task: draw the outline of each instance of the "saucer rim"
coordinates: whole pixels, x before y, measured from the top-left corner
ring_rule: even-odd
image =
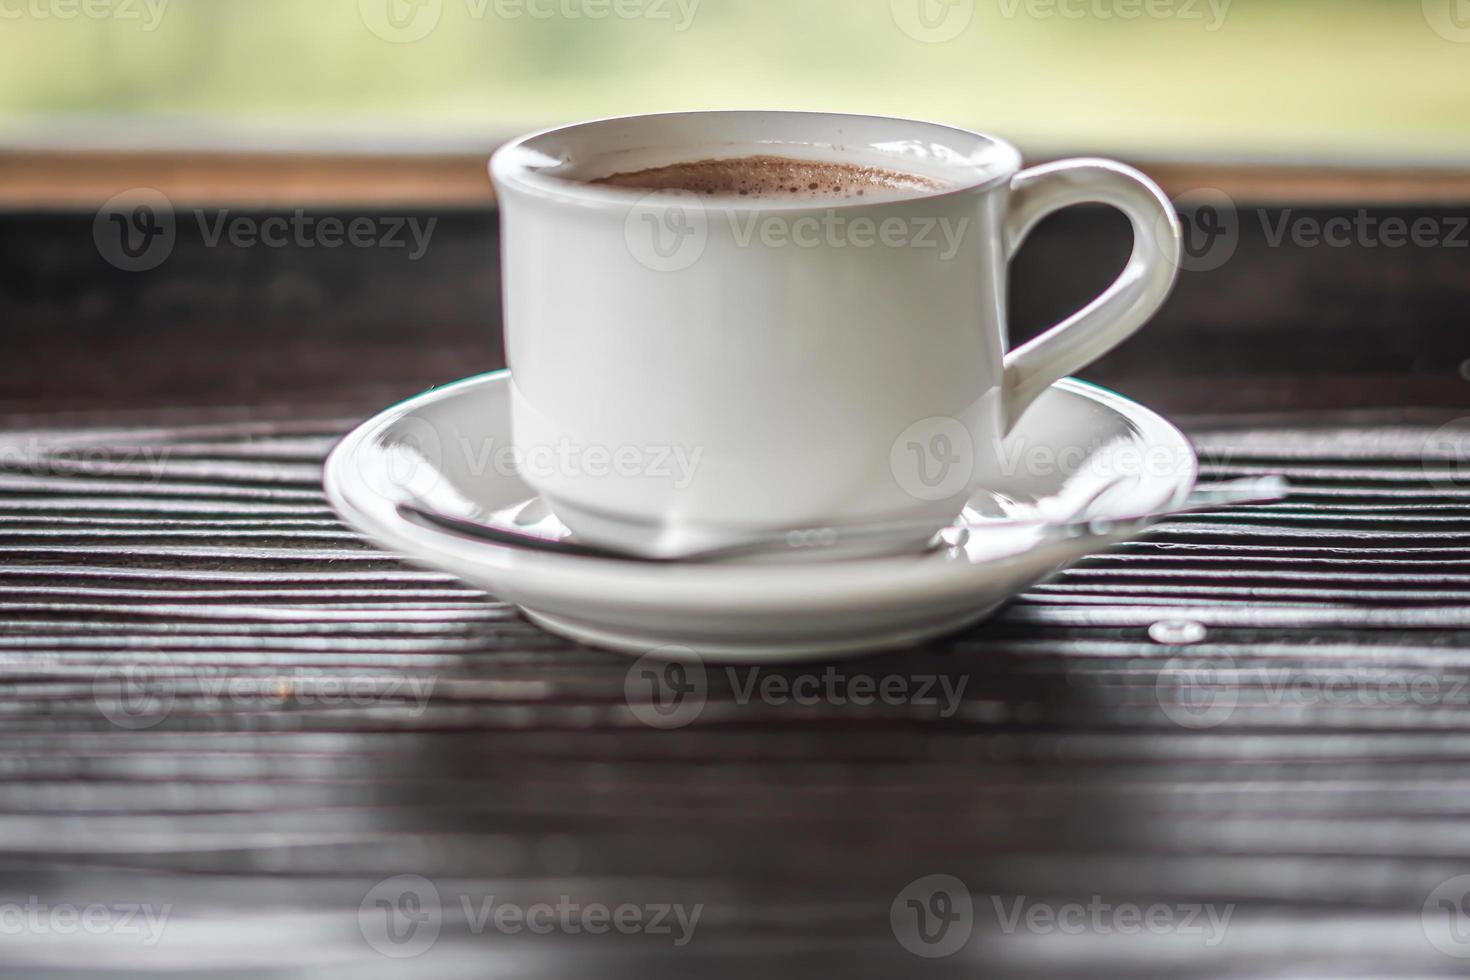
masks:
[[[507,581],[515,587],[503,591],[551,594],[580,620],[588,607],[626,617],[633,609],[652,613],[675,606],[685,613],[704,610],[725,615],[742,608],[772,615],[842,613],[858,602],[879,601],[892,607],[907,602],[935,605],[958,601],[1006,573],[1010,566],[1038,565],[1038,556],[1029,550],[996,560],[976,561],[935,552],[848,561],[765,564],[647,564],[533,552],[487,542],[473,541],[415,525],[398,514],[395,503],[368,490],[352,464],[364,445],[407,415],[481,387],[509,383],[511,370],[503,369],[465,378],[426,390],[389,406],[350,431],[326,457],[323,484],[329,502],[342,521],[373,544],[418,565],[448,572],[498,594]],[[1172,483],[1172,497],[1164,506],[1183,503],[1198,481],[1198,459],[1192,442],[1171,422],[1141,404],[1095,383],[1066,377],[1050,386],[1101,405],[1126,420],[1144,445],[1174,443],[1186,463],[1179,474],[1158,481]],[[536,611],[556,617],[559,611],[538,603]],[[1098,550],[1110,542],[1100,541],[1080,554]],[[1016,431],[1025,430],[1025,416]]]

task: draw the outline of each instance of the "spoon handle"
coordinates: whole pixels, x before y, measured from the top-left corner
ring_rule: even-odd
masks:
[[[816,528],[765,536],[752,541],[675,558],[636,555],[448,515],[413,503],[399,503],[397,510],[407,520],[465,537],[551,554],[658,564],[710,561],[763,553],[786,548],[805,550],[822,549],[861,540],[927,530],[910,522],[840,528],[834,527]],[[1103,536],[1137,528],[1165,518],[1212,510],[1237,504],[1274,502],[1285,497],[1290,487],[1281,477],[1242,480],[1195,491],[1182,506],[1134,516],[1060,521],[1015,522],[1037,526],[1046,536],[1062,537]],[[978,523],[958,523],[935,532],[983,530],[987,525]]]

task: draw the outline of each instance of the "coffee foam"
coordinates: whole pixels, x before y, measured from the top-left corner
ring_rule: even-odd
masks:
[[[889,197],[909,193],[932,193],[946,189],[949,185],[927,177],[871,166],[840,162],[800,160],[773,156],[751,156],[735,158],[694,161],[611,175],[590,181],[590,184],[646,191],[683,190],[706,196],[716,196],[797,199],[848,199],[875,196]]]

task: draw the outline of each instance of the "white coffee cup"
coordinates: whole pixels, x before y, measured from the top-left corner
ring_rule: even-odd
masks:
[[[1160,307],[1175,280],[1180,246],[1177,218],[1161,189],[1135,170],[1107,160],[1074,159],[1022,171],[1019,151],[997,138],[938,124],[884,117],[805,112],[719,111],[638,116],[589,122],[530,135],[503,147],[490,162],[502,214],[504,313],[516,458],[521,474],[566,525],[586,540],[643,554],[673,556],[786,531],[853,524],[914,522],[937,529],[956,516],[999,459],[1001,442],[1033,400],[1057,380],[1089,364],[1138,329]],[[1033,225],[1056,209],[1085,202],[1102,202],[1123,211],[1133,225],[1134,250],[1121,276],[1096,300],[1035,340],[1007,353],[1006,266]],[[892,199],[707,197],[680,190],[645,193],[586,182],[600,177],[682,162],[758,155],[873,165],[937,180],[947,187]],[[890,544],[909,548],[926,534]]]

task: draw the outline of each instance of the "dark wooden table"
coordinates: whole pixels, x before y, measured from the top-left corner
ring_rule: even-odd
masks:
[[[499,365],[494,214],[445,210],[421,262],[384,251],[213,247],[186,232],[158,270],[127,274],[98,257],[91,214],[15,213],[0,222],[0,310],[9,356],[0,362],[0,767],[0,967],[5,975],[462,976],[1309,976],[1453,976],[1470,969],[1470,780],[1470,427],[1465,374],[1466,253],[1272,247],[1252,215],[1229,264],[1187,276],[1166,316],[1091,375],[1180,417],[1200,444],[1208,479],[1281,471],[1298,487],[1289,502],[1173,522],[1030,591],[992,622],[923,649],[829,665],[763,670],[760,679],[963,689],[957,704],[746,701],[747,676],[711,671],[704,711],[678,730],[651,729],[624,696],[629,661],[549,637],[494,599],[375,551],[336,523],[319,490],[321,457],[351,424],[399,396]],[[1049,221],[1016,271],[1018,333],[1057,317],[1108,277],[1124,231],[1108,214],[1082,212]]]

